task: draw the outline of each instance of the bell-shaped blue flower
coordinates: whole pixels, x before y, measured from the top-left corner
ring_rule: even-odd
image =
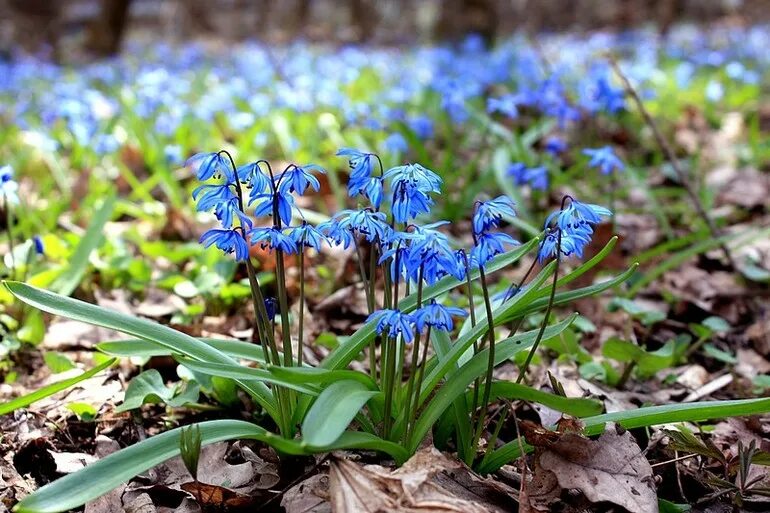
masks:
[[[287,254],[296,253],[298,249],[295,241],[281,230],[271,227],[258,227],[249,231],[249,236],[252,244],[259,244],[262,249],[280,250]]]
[[[433,329],[450,332],[454,329],[453,317],[465,317],[468,315],[466,311],[457,307],[448,307],[440,304],[433,300],[432,302],[418,309],[412,314],[418,331],[422,332],[424,328],[429,326]]]
[[[324,243],[328,242],[326,236],[322,234],[320,230],[305,221],[301,225],[289,228],[289,237],[294,241],[298,248],[305,247],[311,247],[320,252],[321,247]]]
[[[514,203],[508,196],[501,196],[487,201],[478,202],[472,219],[473,231],[478,234],[498,226],[503,216],[514,217],[516,214],[514,208]]]
[[[367,319],[367,322],[377,320],[376,331],[379,335],[386,335],[395,338],[400,335],[405,343],[411,343],[414,338],[414,320],[412,316],[395,309],[384,309],[373,312]]]
[[[606,175],[611,173],[616,170],[621,171],[625,170],[625,165],[619,157],[614,152],[613,148],[610,146],[606,146],[594,149],[588,148],[584,149],[582,153],[590,157],[588,165],[594,168],[598,167],[601,173]]]
[[[200,241],[204,247],[209,247],[213,245],[226,253],[235,253],[236,260],[241,261],[247,260],[249,255],[249,248],[245,240],[239,231],[235,230],[219,229],[212,229],[207,231],[201,236]]]
[[[287,192],[282,192],[279,190],[274,194],[270,192],[256,195],[250,202],[262,200],[255,209],[254,214],[256,217],[267,216],[272,216],[274,212],[274,201],[277,202],[277,209],[280,220],[286,225],[290,225],[292,218],[292,213],[294,202],[293,196]]]
[[[199,153],[189,158],[185,165],[195,171],[199,181],[205,181],[217,177],[224,176],[228,183],[232,183],[235,178],[234,172],[225,156],[219,152],[214,153],[210,152],[206,153]]]
[[[476,265],[483,267],[490,260],[495,256],[504,252],[504,245],[517,245],[520,243],[509,235],[501,232],[486,232],[481,234],[477,235],[475,244],[471,252],[471,256]]]
[[[300,167],[292,165],[282,173],[276,177],[276,182],[280,191],[284,193],[288,193],[295,192],[300,195],[303,195],[308,187],[313,188],[316,192],[320,190],[320,183],[317,177],[313,175],[313,172],[325,173],[322,167],[312,164]]]

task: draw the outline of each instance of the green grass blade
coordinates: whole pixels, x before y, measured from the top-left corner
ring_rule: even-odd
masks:
[[[633,410],[603,414],[583,419],[588,434],[598,434],[602,432],[607,422],[615,422],[628,429],[680,422],[696,422],[731,417],[737,417],[770,413],[770,398],[751,399],[724,401],[712,401],[644,407]],[[493,452],[483,466],[477,470],[482,473],[493,472],[521,455],[519,441],[513,440]],[[530,451],[531,447],[524,444],[525,451]]]
[[[117,197],[113,194],[107,197],[94,215],[85,233],[78,244],[70,260],[68,268],[64,271],[52,286],[54,290],[63,295],[68,296],[78,287],[87,269],[91,253],[101,245],[104,239],[104,227],[111,218],[116,202]]]
[[[35,402],[67,389],[85,380],[90,378],[114,364],[117,360],[114,358],[100,364],[78,376],[56,382],[41,388],[30,393],[7,402],[0,404],[0,415],[4,415],[12,412],[17,409],[25,407]]]
[[[183,355],[195,360],[236,365],[236,360],[208,345],[188,335],[146,319],[135,317],[77,300],[19,282],[5,281],[5,285],[13,295],[28,304],[43,311],[75,320],[111,329],[152,342],[165,347],[177,354]],[[280,418],[276,402],[270,390],[264,383],[244,380],[238,382],[276,421]]]

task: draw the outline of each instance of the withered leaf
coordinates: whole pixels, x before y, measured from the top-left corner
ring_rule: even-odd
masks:
[[[405,513],[451,512],[464,513],[487,513],[509,511],[514,505],[498,506],[490,499],[500,491],[484,486],[484,480],[477,476],[473,484],[463,483],[463,476],[470,477],[473,473],[461,463],[445,456],[435,449],[429,448],[419,452],[400,469],[393,472],[378,466],[363,467],[349,460],[333,459],[330,469],[330,495],[333,513],[369,513],[382,512]]]
[[[241,494],[224,487],[192,481],[180,485],[181,489],[193,495],[200,505],[205,509],[210,508],[216,511],[227,511],[232,509],[236,509],[248,506],[253,503],[257,496],[249,496]]]
[[[627,431],[621,432],[611,426],[595,441],[575,433],[562,433],[558,440],[538,449],[535,461],[535,476],[529,486],[528,494],[531,505],[541,511],[544,505],[559,498],[554,489],[554,478],[562,490],[577,489],[592,503],[610,502],[621,506],[632,513],[653,513],[658,511],[658,503],[652,475],[652,469],[631,434]]]

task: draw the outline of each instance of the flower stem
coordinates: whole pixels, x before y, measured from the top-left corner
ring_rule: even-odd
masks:
[[[415,338],[412,350],[412,357],[405,399],[407,408],[407,418],[411,418],[413,413],[411,409],[413,395],[419,357],[419,351],[421,335],[415,326]],[[417,308],[422,308],[423,281],[424,265],[420,265],[419,272],[417,290]],[[428,341],[426,338],[425,344],[427,348]],[[407,433],[409,429],[409,425],[407,423]]]
[[[15,279],[16,271],[16,266],[14,250],[13,218],[10,203],[7,194],[3,195],[5,210],[6,208],[6,228],[8,239],[11,266],[10,273],[12,279]]]
[[[297,363],[298,367],[302,367],[303,363],[304,341],[304,315],[305,293],[305,288],[304,255],[304,237],[302,243],[298,249],[299,282],[300,283],[299,298],[298,332],[298,346]]]
[[[488,325],[489,353],[483,396],[481,404],[481,411],[477,423],[476,430],[471,447],[475,449],[477,446],[484,428],[487,412],[491,389],[495,359],[495,340],[494,321],[485,273],[483,267],[479,265],[479,276],[482,289]],[[484,346],[483,340],[481,346],[482,350]]]
[[[540,329],[532,347],[530,350],[517,378],[516,383],[521,383],[525,376],[529,366],[543,336],[552,310],[555,296],[558,279],[559,269],[561,258],[561,250],[562,230],[558,229],[557,244],[555,254],[556,263],[553,280],[548,303]]]

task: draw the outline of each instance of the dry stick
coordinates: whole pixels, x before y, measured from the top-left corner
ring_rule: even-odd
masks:
[[[621,69],[615,58],[610,56],[608,60],[615,72],[621,80],[626,91],[632,98],[644,120],[651,130],[658,145],[671,165],[679,180],[693,204],[698,214],[706,223],[711,234],[715,239],[720,236],[719,230],[704,208],[696,192],[690,183],[686,174],[679,165],[673,150],[668,142],[663,136],[654,120],[644,105],[638,93]],[[728,247],[723,241],[719,246],[732,269],[737,268]]]

